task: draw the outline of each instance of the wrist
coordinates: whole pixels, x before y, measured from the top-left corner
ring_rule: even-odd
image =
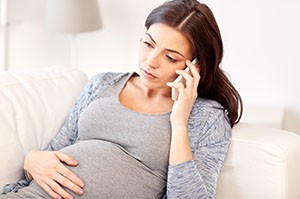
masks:
[[[23,168],[25,172],[24,173],[26,180],[30,181],[34,179],[33,178],[29,171],[27,170],[29,169],[30,155],[32,155],[32,152],[33,154],[35,150],[30,150],[26,155],[24,161],[24,163]]]
[[[33,149],[29,151],[26,155],[24,160],[23,169],[27,172],[29,173],[30,172],[28,171],[30,167],[30,160],[31,156],[38,150],[36,150]],[[32,175],[29,174],[28,176],[28,177]]]
[[[177,125],[173,127],[172,128],[172,132],[170,148],[169,161],[169,163],[170,165],[174,165],[178,164],[192,160],[192,154],[190,146],[188,133],[187,126],[185,125]]]
[[[172,133],[183,132],[187,132],[188,130],[187,124],[185,123],[171,123]]]
[[[33,180],[33,178],[31,174],[29,174],[31,173],[25,170],[25,176],[26,180],[31,181]]]

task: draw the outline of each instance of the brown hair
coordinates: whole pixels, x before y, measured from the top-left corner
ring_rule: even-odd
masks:
[[[214,100],[220,103],[227,111],[231,126],[239,122],[243,109],[242,100],[239,94],[220,67],[223,55],[223,45],[221,35],[215,18],[208,6],[195,0],[171,0],[154,9],[148,16],[145,23],[147,30],[152,24],[161,23],[177,29],[183,33],[191,43],[193,57],[197,57],[199,61],[198,62],[201,68],[200,75],[202,76],[198,86],[198,96]]]

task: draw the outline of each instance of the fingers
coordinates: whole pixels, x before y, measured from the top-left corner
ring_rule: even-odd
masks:
[[[63,186],[76,193],[80,195],[84,193],[82,188],[84,185],[83,181],[66,167],[66,166],[61,163],[57,166],[57,170],[53,177],[54,183],[51,187],[57,193],[65,198],[72,198],[72,196],[65,191],[61,186]],[[65,163],[70,166],[77,166],[78,164],[79,163],[70,156],[66,154],[56,151],[55,154],[60,161]],[[59,184],[55,183],[58,182]]]
[[[56,177],[55,180],[61,184],[61,185],[66,187],[74,192],[78,194],[82,194],[83,191],[82,188],[84,185],[83,181],[66,167],[62,164],[60,164],[57,169],[58,175],[54,176]],[[71,166],[77,166],[78,164],[72,157],[66,154],[59,152],[55,152],[56,156],[58,157],[61,162],[65,162],[67,164]]]
[[[47,182],[47,186],[48,185],[50,190],[48,191],[50,192],[54,192],[54,194],[52,193],[53,195],[57,195],[59,196],[54,198],[60,198],[58,197],[62,198],[67,199],[73,199],[74,197],[62,188],[56,181],[50,180]],[[52,198],[52,195],[51,196]]]
[[[195,77],[199,76],[200,72],[200,67],[194,64],[189,60],[186,60],[186,64],[190,69],[194,77]]]
[[[191,61],[187,60],[186,63],[189,68],[190,68],[191,74],[193,76],[194,84],[197,87],[201,77],[200,76],[200,67],[193,64]]]
[[[79,194],[81,194],[82,190],[82,188],[84,185],[84,184],[81,179],[72,172],[66,167],[63,165],[61,165],[58,169],[58,173],[62,175],[57,176],[60,177],[55,179],[62,185]]]
[[[51,197],[52,198],[57,199],[61,199],[62,197],[55,192],[47,185],[43,183],[42,184],[38,183],[41,187],[41,188],[47,192]]]
[[[63,187],[67,188],[75,193],[79,194],[77,195],[82,195],[83,193],[83,189],[64,176],[59,173],[55,172],[57,173],[53,174],[51,178],[47,178],[41,181],[37,180],[35,181],[53,198],[63,198],[65,199],[70,198],[70,199],[74,197],[66,191]]]
[[[27,161],[26,160],[27,164],[24,163],[24,169],[27,169],[32,178],[53,198],[73,198],[71,194],[70,194],[64,189],[66,188],[80,195],[83,193],[82,187],[85,186],[79,177],[78,177],[65,166],[63,162],[70,166],[76,166],[79,164],[72,157],[60,152],[52,151],[34,151],[29,153],[26,157]]]
[[[187,72],[184,70],[177,70],[176,72],[177,74],[182,76],[185,80],[186,84],[186,87],[189,91],[190,89],[191,94],[196,92],[197,94],[197,89],[200,79],[200,75],[198,69],[200,69],[198,66],[198,68],[192,63],[188,60],[186,60],[186,64],[188,68],[189,66],[189,72]]]
[[[173,101],[177,101],[179,96],[179,91],[181,94],[182,97],[182,93],[185,92],[185,88],[181,82],[168,82],[167,85],[168,86],[172,88],[171,97]]]
[[[63,186],[71,190],[79,195],[83,194],[83,189],[75,184],[70,180],[62,175],[58,173],[57,173],[55,177],[54,176],[55,181],[51,181],[55,183],[51,184],[51,188],[57,193],[65,198],[66,197],[68,197],[68,199],[71,195],[66,192],[61,186]]]
[[[181,82],[175,82],[177,81],[167,83],[167,86],[174,88],[174,90],[177,89],[178,89],[178,93],[181,93],[181,96],[186,95],[190,96],[192,99],[196,99],[197,97],[197,88],[200,80],[200,76],[199,72],[200,68],[199,67],[197,68],[191,61],[187,60],[186,62],[187,68],[188,66],[190,70],[191,71],[187,72],[184,70],[176,70],[176,73],[181,76],[182,76],[185,81],[185,83]],[[172,91],[172,95],[173,95],[173,89]]]
[[[177,74],[182,76],[185,81],[186,86],[184,87],[188,87],[187,88],[193,85],[193,78],[190,73],[183,70],[176,70],[176,72]],[[182,82],[181,84],[183,84]]]
[[[85,186],[84,185],[84,184],[80,178],[78,177],[72,172],[63,165],[62,164],[59,168],[58,172],[59,172],[68,179],[70,180],[77,185],[81,187]],[[65,162],[67,164],[71,166],[76,166],[78,165],[77,161],[76,161],[70,156],[66,154],[60,152],[56,152],[56,156],[58,157],[61,162]],[[63,185],[65,186],[64,183]]]
[[[56,151],[55,154],[61,162],[64,162],[68,165],[73,166],[77,166],[78,164],[79,163],[70,156],[66,154]]]
[[[44,183],[42,182],[40,183],[37,181],[40,186],[53,198],[73,198],[73,196],[66,191],[63,187],[67,188],[75,193],[79,195],[83,194],[83,189],[72,181],[73,180],[69,180],[72,179],[75,181],[77,180],[82,181],[76,176],[62,164],[61,164],[56,173],[51,175],[51,177],[49,176],[50,178],[45,179]]]

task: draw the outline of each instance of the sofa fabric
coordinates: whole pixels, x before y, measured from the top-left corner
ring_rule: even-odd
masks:
[[[237,199],[295,199],[300,198],[300,174],[299,170],[300,166],[300,136],[295,133],[267,127],[263,127],[251,124],[240,123],[233,128],[232,139],[227,158],[223,167],[218,181],[217,192],[217,198],[222,199],[226,198]]]
[[[88,78],[84,73],[74,69],[47,69],[42,71],[30,72],[0,73],[0,162],[0,186],[2,190],[3,184],[14,182],[23,177],[23,160],[25,155],[30,149],[37,148],[44,148],[59,129],[72,105],[73,105],[86,83]]]
[[[69,111],[71,107],[75,102],[87,81],[87,77],[84,73],[74,69],[53,69],[44,71],[17,73],[0,73],[0,186],[2,188],[7,183],[15,182],[23,177],[23,160],[25,155],[29,150],[34,148],[42,149],[58,131]],[[270,127],[254,124],[240,123],[233,127],[232,140],[225,163],[222,169],[218,182],[216,199],[293,199],[300,198],[300,192],[298,188],[300,184],[300,174],[299,170],[300,166],[300,136],[294,133]]]

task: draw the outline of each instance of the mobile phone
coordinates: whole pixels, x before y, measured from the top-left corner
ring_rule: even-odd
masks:
[[[176,101],[178,99],[178,95],[179,95],[178,89],[174,88],[172,88],[172,92],[171,97],[172,95],[172,100]],[[179,82],[183,82],[185,85],[185,81],[184,78],[180,75],[173,81],[177,83]],[[197,58],[194,58],[192,62],[193,64],[197,64]],[[187,73],[188,72],[190,71],[189,67],[185,66],[187,67],[184,69]]]

